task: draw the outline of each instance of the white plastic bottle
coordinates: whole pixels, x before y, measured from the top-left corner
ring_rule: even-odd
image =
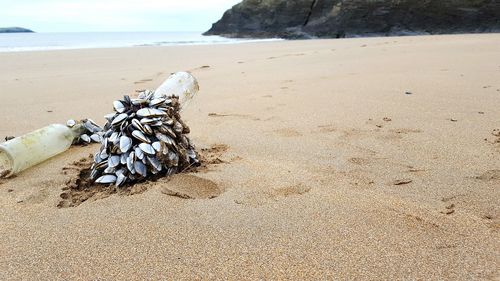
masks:
[[[155,98],[159,98],[164,97],[170,95],[174,95],[179,96],[179,101],[183,110],[191,99],[197,94],[199,90],[199,86],[198,82],[194,76],[187,72],[178,72],[173,74],[160,85],[156,90],[154,96]]]
[[[0,144],[0,177],[9,177],[65,151],[70,147],[74,139],[80,136],[82,128],[81,125],[77,125],[72,128],[59,124],[53,124],[19,137],[10,140],[4,143]]]

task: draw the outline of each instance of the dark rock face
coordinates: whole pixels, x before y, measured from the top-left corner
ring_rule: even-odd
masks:
[[[327,37],[334,38],[345,37],[385,35],[428,34],[491,32],[500,31],[500,0],[293,0],[244,0],[226,12],[218,22],[214,23],[211,29],[204,34],[209,35],[220,35],[230,37],[272,37],[295,38]]]
[[[0,33],[33,33],[33,31],[31,30],[19,27],[7,27],[5,28],[0,28]]]

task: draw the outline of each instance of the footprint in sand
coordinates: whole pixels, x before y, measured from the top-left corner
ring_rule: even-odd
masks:
[[[416,133],[420,133],[423,131],[419,129],[402,128],[399,129],[392,129],[389,131],[399,134],[403,134]]]
[[[285,128],[281,129],[275,130],[273,132],[277,134],[282,137],[297,137],[302,136],[302,134],[296,130],[291,128]]]
[[[375,120],[370,118],[366,123],[368,125],[375,126],[376,128],[369,130],[359,130],[366,135],[373,135],[375,138],[383,140],[398,140],[402,139],[406,135],[413,133],[420,133],[423,131],[419,129],[407,128],[397,128],[388,130],[384,129],[386,125],[390,126],[392,119],[388,117],[383,117],[385,118]]]
[[[475,177],[476,179],[484,181],[499,181],[500,179],[500,170],[489,170],[480,175]]]
[[[365,158],[357,157],[351,157],[353,158],[349,158],[348,161],[353,164],[360,165],[366,165],[370,163],[370,160]]]
[[[379,132],[381,133],[378,137],[379,139],[388,140],[398,140],[402,139],[405,135],[407,135],[411,133],[418,133],[422,132],[422,131],[418,129],[400,128],[401,129],[392,129],[387,132]]]
[[[18,203],[31,204],[38,204],[42,203],[47,200],[50,194],[48,188],[44,188],[40,190],[39,190],[32,194],[30,194],[27,196],[23,198],[18,198],[17,201]]]
[[[218,113],[212,112],[207,114],[209,115],[207,116],[216,118],[223,117],[235,117],[243,119],[249,119],[255,121],[260,121],[260,118],[252,116],[253,115],[244,114],[240,114],[222,113]]]
[[[234,155],[230,158],[222,157],[229,148],[229,146],[222,144],[215,144],[208,148],[203,148],[200,150],[201,166],[196,168],[196,172],[207,172],[211,170],[211,167],[214,167],[220,164],[225,164],[230,163],[234,161],[242,160],[242,158],[238,156],[234,156]]]
[[[310,191],[312,189],[309,187],[301,184],[297,184],[297,185],[282,187],[274,190],[271,194],[272,196],[277,197],[287,197],[295,195],[302,195]]]
[[[257,192],[247,194],[244,198],[240,199],[236,199],[234,202],[239,205],[258,206],[264,205],[270,203],[291,197],[300,196],[305,194],[311,191],[311,188],[305,185],[301,184],[297,184],[295,185],[285,186],[270,190],[271,191]]]
[[[173,176],[171,180],[167,182],[166,186],[163,187],[161,191],[164,194],[177,197],[184,199],[211,199],[217,197],[225,191],[216,183],[210,180],[193,175],[185,174],[179,174],[174,176]]]
[[[267,60],[271,60],[274,59],[287,57],[294,56],[303,56],[306,54],[302,53],[298,53],[296,54],[288,54],[276,57],[272,56],[267,58]]]
[[[425,169],[416,168],[410,165],[409,165],[407,166],[408,170],[406,170],[406,172],[411,173],[420,174],[428,171]]]
[[[342,139],[347,141],[351,141],[354,139],[361,139],[370,136],[370,131],[358,129],[359,128],[349,128],[342,130],[341,140]]]
[[[153,81],[153,79],[141,79],[143,80],[135,81],[134,84],[140,84]]]
[[[327,133],[336,132],[337,130],[337,128],[333,125],[321,125],[317,126],[319,128],[319,132],[322,133]]]
[[[276,116],[272,116],[262,119],[262,121],[267,121],[265,122],[269,121],[280,120],[280,118]]]

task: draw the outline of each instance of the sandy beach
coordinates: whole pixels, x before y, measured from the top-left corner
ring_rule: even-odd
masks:
[[[116,194],[90,194],[72,205],[73,197],[64,194],[69,184],[87,164],[88,155],[100,149],[98,145],[74,148],[13,178],[0,181],[0,280],[221,280],[353,280],[499,280],[500,241],[500,34],[463,35],[268,42],[229,45],[121,48],[8,53],[0,53],[1,116],[0,137],[21,135],[52,123],[65,123],[67,119],[91,118],[104,125],[104,115],[112,111],[112,102],[139,89],[154,89],[174,71],[189,70],[198,78],[202,91],[182,114],[191,129],[191,138],[209,161],[205,169],[135,186],[134,190]]]

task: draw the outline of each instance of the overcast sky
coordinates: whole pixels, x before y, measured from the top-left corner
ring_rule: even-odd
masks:
[[[212,23],[218,20],[225,11],[242,0],[0,0],[0,27],[16,26],[28,28],[38,32],[101,31],[205,31],[209,29]]]

